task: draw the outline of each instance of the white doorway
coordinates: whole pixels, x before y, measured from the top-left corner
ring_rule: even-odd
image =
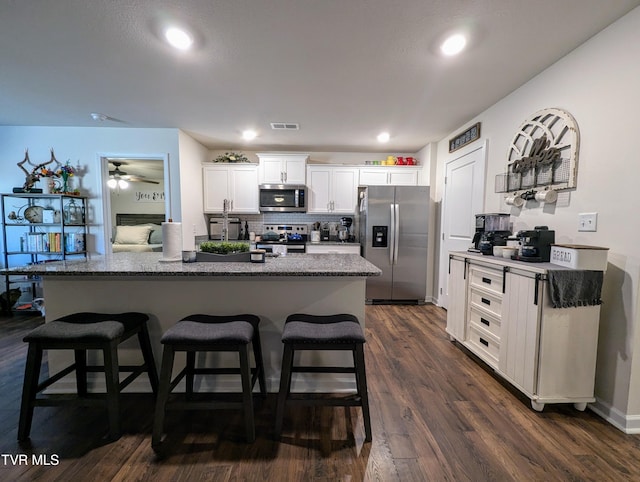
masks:
[[[117,214],[161,214],[169,212],[168,208],[170,199],[168,177],[168,155],[146,155],[116,154],[100,154],[100,160],[102,175],[102,188],[105,253],[112,253],[112,238]],[[123,180],[127,183],[118,183],[112,186],[114,181]]]
[[[484,204],[485,168],[486,161],[487,141],[484,145],[474,150],[468,152],[445,164],[445,183],[441,223],[442,241],[440,255],[439,296],[439,305],[448,308],[448,252],[453,251],[466,251],[472,242],[475,231],[475,214],[482,213]]]

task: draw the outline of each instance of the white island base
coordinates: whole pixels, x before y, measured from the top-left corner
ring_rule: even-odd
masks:
[[[159,367],[162,354],[160,339],[163,332],[187,315],[199,313],[217,315],[244,313],[256,314],[261,317],[260,330],[268,391],[277,393],[282,355],[281,335],[284,321],[289,314],[300,312],[315,314],[348,313],[356,315],[364,327],[365,311],[365,277],[349,276],[277,276],[225,277],[121,276],[57,276],[51,274],[44,277],[44,289],[47,305],[46,322],[70,313],[83,311],[104,312],[140,311],[151,316],[148,324],[156,363]],[[356,390],[353,376],[329,374],[294,374],[293,391],[312,392],[339,392]],[[225,376],[195,377],[198,390],[241,391],[239,377]],[[352,360],[349,352],[308,352],[305,364],[349,364]],[[143,360],[135,337],[121,344],[119,350],[119,364],[135,364]],[[50,373],[55,373],[73,362],[72,351],[50,351],[48,356]],[[75,392],[75,379],[72,373],[50,388],[50,393]],[[124,392],[149,392],[151,388],[145,376],[140,376]],[[99,374],[88,374],[95,377],[88,385],[96,391],[104,391],[104,383]],[[183,368],[184,358],[175,357],[174,375]],[[101,362],[99,353],[91,353],[88,362],[93,363]],[[231,354],[214,354],[200,355],[210,357],[231,357]],[[231,363],[230,359],[221,362]]]

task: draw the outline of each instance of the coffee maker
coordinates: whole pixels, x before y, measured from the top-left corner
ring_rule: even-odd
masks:
[[[351,227],[354,220],[350,217],[342,217],[340,221],[341,226],[338,230],[338,237],[340,241],[345,242],[353,242],[353,237],[351,233]]]
[[[527,230],[519,231],[516,236],[520,239],[521,251],[515,258],[521,261],[534,262],[550,262],[551,245],[555,242],[555,231],[548,229],[548,226],[537,226],[532,230]]]
[[[486,255],[493,255],[493,246],[505,246],[507,239],[511,236],[510,225],[510,215],[507,213],[487,213],[475,215],[475,226],[476,230],[473,240],[473,246],[468,249],[473,252],[479,252]]]

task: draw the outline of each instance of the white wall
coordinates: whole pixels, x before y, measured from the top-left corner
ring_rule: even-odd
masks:
[[[34,164],[50,159],[50,149],[53,148],[57,159],[64,164],[68,158],[73,166],[80,164],[87,171],[74,180],[83,194],[89,197],[88,219],[90,224],[90,233],[88,247],[90,251],[102,253],[104,249],[103,196],[107,195],[108,187],[100,185],[101,175],[100,155],[115,155],[119,153],[132,156],[148,157],[152,155],[168,156],[177,163],[179,158],[178,139],[178,131],[174,129],[93,128],[59,127],[29,127],[1,126],[0,131],[0,192],[11,192],[13,187],[21,187],[24,182],[24,174],[15,164],[23,160],[25,148],[29,150],[30,159]],[[179,199],[179,185],[176,190]]]
[[[184,249],[195,249],[194,236],[208,235],[206,220],[203,213],[203,188],[202,163],[209,160],[209,150],[180,130],[179,136],[180,152],[180,185],[182,214],[183,244]]]
[[[515,231],[545,224],[556,231],[556,241],[609,247],[609,263],[604,286],[596,381],[597,411],[623,429],[640,432],[640,363],[639,306],[640,256],[637,248],[640,235],[640,225],[635,209],[640,188],[640,164],[637,159],[638,145],[637,115],[640,110],[640,61],[640,44],[637,33],[640,29],[640,8],[637,8],[480,115],[456,129],[438,144],[436,201],[442,198],[445,163],[452,159],[448,152],[448,139],[464,128],[478,121],[482,122],[482,134],[489,142],[485,200],[485,212],[511,212]],[[538,110],[550,107],[561,108],[571,113],[579,124],[580,136],[577,188],[570,192],[569,202],[564,205],[517,209],[506,205],[502,195],[493,192],[495,175],[505,171],[507,150],[521,123]],[[598,231],[594,233],[578,232],[578,212],[598,212]]]
[[[130,183],[128,188],[124,189],[113,189],[109,191],[112,217],[111,223],[114,227],[116,224],[116,214],[120,213],[131,214],[138,214],[142,213],[153,214],[165,214],[165,201],[163,196],[155,196],[155,200],[151,201],[153,193],[165,193],[165,183],[159,180],[159,184],[153,184],[137,182]],[[137,193],[142,193],[147,195],[147,200],[143,202],[138,200]]]

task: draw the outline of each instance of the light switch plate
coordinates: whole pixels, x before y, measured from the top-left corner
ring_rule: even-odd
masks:
[[[584,231],[593,232],[597,231],[597,213],[579,213],[579,222],[578,231]]]

